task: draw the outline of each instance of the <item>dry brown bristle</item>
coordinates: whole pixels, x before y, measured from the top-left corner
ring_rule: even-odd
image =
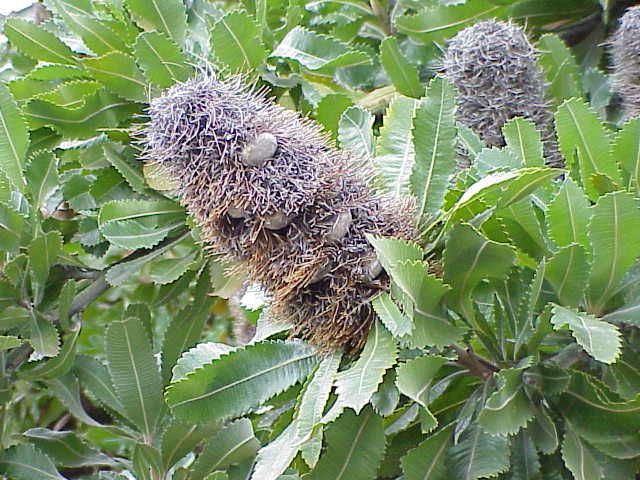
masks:
[[[373,195],[365,180],[367,172],[349,170],[349,154],[333,147],[319,125],[277,105],[236,78],[220,81],[210,76],[202,76],[173,86],[150,105],[150,122],[144,130],[145,160],[165,165],[180,184],[180,198],[195,218],[210,249],[227,254],[242,261],[250,277],[265,287],[273,299],[272,313],[293,324],[292,334],[306,339],[325,350],[343,347],[352,350],[362,347],[375,316],[369,302],[379,291],[388,289],[388,279],[384,273],[375,278],[369,273],[376,254],[366,239],[367,234],[394,236],[409,239],[415,236],[412,204]],[[271,135],[276,138],[277,148],[273,152]],[[336,233],[336,219],[341,219],[340,231]]]

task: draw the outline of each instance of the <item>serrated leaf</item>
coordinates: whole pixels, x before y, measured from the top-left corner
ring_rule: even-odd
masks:
[[[128,8],[134,15],[137,19],[139,25],[146,30],[154,30],[162,32],[171,38],[179,45],[183,44],[187,28],[187,21],[185,6],[181,0],[126,0],[126,4]]]
[[[508,121],[503,127],[503,132],[507,146],[515,157],[519,159],[522,167],[539,167],[544,166],[543,147],[541,140],[540,134],[536,126],[532,121],[522,118],[515,118]]]
[[[369,334],[366,344],[357,361],[349,368],[338,373],[335,384],[338,399],[323,420],[323,424],[336,419],[345,408],[352,408],[357,414],[366,405],[382,380],[385,372],[395,364],[397,356],[397,346],[392,336],[379,322],[375,322]]]
[[[586,252],[591,252],[591,244],[588,237],[588,226],[591,216],[589,201],[580,187],[572,179],[567,178],[563,183],[557,195],[549,205],[546,216],[548,233],[552,240],[560,247],[564,247],[574,244],[582,245]]]
[[[453,228],[446,243],[444,255],[444,281],[452,287],[450,295],[453,302],[465,317],[472,320],[475,316],[472,304],[472,295],[475,288],[483,279],[488,278],[499,280],[507,276],[515,259],[515,254],[512,248],[508,245],[488,240],[469,224],[459,224]]]
[[[26,125],[8,88],[4,83],[0,83],[0,169],[14,186],[20,190],[24,190],[25,180],[22,173],[23,171],[27,149],[29,145],[29,136]]]
[[[0,250],[7,252],[16,254],[19,252],[22,235],[23,230],[26,222],[22,215],[21,215],[12,208],[0,202]]]
[[[74,58],[72,50],[52,33],[39,26],[34,23],[18,18],[10,18],[5,22],[4,29],[4,33],[12,44],[20,50],[26,55],[36,60],[61,64],[69,64],[73,65],[77,63]]]
[[[364,52],[352,49],[350,46],[331,37],[316,33],[299,26],[297,26],[290,30],[269,56],[289,59],[297,62],[307,69],[316,72],[329,74],[334,72],[336,68],[366,64],[371,62],[370,57]]]
[[[215,434],[205,446],[203,450],[191,468],[192,472],[190,478],[193,480],[203,480],[208,473],[218,469],[222,470],[231,465],[239,462],[245,459],[253,457],[258,449],[260,444],[254,435],[251,421],[245,418],[242,418],[230,424]]]
[[[337,93],[333,94],[328,94],[321,99],[317,106],[315,117],[316,121],[323,125],[326,131],[332,134],[332,138],[337,139],[339,128],[339,124],[342,114],[353,105],[353,103],[350,97],[343,93]]]
[[[640,195],[640,119],[636,118],[624,124],[622,128],[618,133],[613,146],[612,153],[613,159],[620,164],[622,171],[623,181],[626,188],[630,192],[634,191]]]
[[[100,423],[91,418],[84,409],[80,396],[80,391],[78,382],[71,372],[59,377],[45,381],[48,391],[58,399],[76,419],[90,426],[103,427]]]
[[[351,106],[341,114],[338,126],[338,138],[341,148],[350,150],[354,156],[354,167],[362,162],[366,165],[372,160],[375,147],[373,129],[374,118],[370,113],[358,106]]]
[[[446,463],[447,453],[452,443],[452,430],[454,425],[450,424],[420,443],[417,447],[409,451],[405,456],[401,458],[402,470],[407,480],[448,480],[449,478]]]
[[[38,152],[32,156],[26,170],[26,177],[34,208],[38,210],[42,210],[50,196],[56,191],[59,185],[59,180],[57,172],[57,158],[53,152],[43,150]]]
[[[98,401],[117,412],[123,412],[124,408],[116,393],[107,367],[97,359],[84,355],[76,355],[74,369],[84,389],[88,390]]]
[[[559,445],[558,433],[554,422],[543,406],[537,407],[534,406],[534,418],[528,427],[527,430],[530,434],[538,450],[547,455],[556,451]]]
[[[78,336],[80,331],[79,329],[66,336],[65,342],[57,355],[53,358],[43,363],[37,365],[33,368],[20,372],[20,377],[32,380],[39,379],[49,379],[64,375],[72,368],[76,351],[76,347]]]
[[[570,424],[565,424],[565,433],[562,445],[562,457],[566,467],[570,470],[576,480],[597,480],[602,478],[604,473],[602,469],[593,456],[589,448],[578,436],[572,428]]]
[[[400,50],[396,37],[387,37],[380,43],[380,60],[385,71],[398,92],[409,97],[419,98],[422,96],[424,89],[420,82],[418,72],[415,66],[409,63]]]
[[[215,424],[204,425],[183,423],[176,421],[172,421],[162,433],[160,450],[165,468],[168,469],[190,452],[201,442],[205,439],[210,437],[220,427]]]
[[[166,393],[167,402],[177,417],[192,421],[205,420],[210,421],[227,419],[246,413],[268,399],[300,381],[308,375],[317,361],[315,349],[301,342],[267,342],[255,344],[232,352],[206,365],[190,374],[185,378],[169,386]]]
[[[444,357],[427,355],[424,355],[408,361],[400,365],[397,369],[397,377],[396,384],[400,392],[415,401],[426,409],[430,401],[430,389],[439,370],[444,366],[447,361]]]
[[[358,415],[350,410],[345,411],[327,431],[327,449],[315,468],[308,477],[309,480],[324,480],[328,479],[345,480],[372,480],[376,478],[376,472],[384,454],[385,442],[382,418],[376,415],[369,406]]]
[[[30,321],[30,342],[35,352],[42,357],[55,357],[59,351],[59,339],[58,332],[52,323],[39,313],[35,312]]]
[[[537,451],[533,442],[527,430],[523,430],[511,441],[511,455],[510,457],[511,469],[507,477],[510,480],[539,480],[541,477],[541,467]]]
[[[59,231],[52,231],[42,235],[38,236],[29,243],[28,249],[31,272],[35,283],[44,288],[45,283],[49,275],[49,271],[52,266],[56,264],[58,254],[62,251],[62,237]]]
[[[378,175],[386,191],[396,196],[409,195],[409,179],[415,160],[415,151],[413,142],[412,129],[413,120],[420,104],[418,100],[398,95],[392,102],[383,118],[383,124],[380,128],[380,134],[377,141],[376,156],[374,163]]]
[[[463,4],[441,5],[426,7],[420,10],[417,14],[409,15],[405,14],[396,18],[395,23],[399,32],[406,34],[420,43],[428,43],[446,38],[469,25],[484,18],[499,17],[504,8],[487,0],[478,0]]]
[[[50,126],[66,138],[85,139],[94,137],[100,129],[117,127],[119,123],[140,110],[138,105],[122,99],[109,93],[102,88],[95,94],[88,96],[83,106],[73,109],[67,109],[39,99],[32,100],[25,106],[25,114],[32,130],[45,126]]]
[[[578,344],[582,346],[588,354],[598,361],[609,364],[615,362],[621,351],[621,342],[620,333],[617,327],[588,314],[575,311],[557,305],[553,307],[551,322],[557,330],[567,324]]]
[[[397,238],[391,237],[375,237],[370,235],[366,237],[368,241],[374,248],[379,260],[386,271],[391,272],[399,262],[411,260],[422,260],[423,254],[421,247],[416,243],[411,242]]]
[[[579,82],[580,76],[580,71],[571,51],[564,43],[561,38],[554,34],[546,34],[541,36],[536,46],[540,52],[539,62],[544,71],[546,79],[549,84],[547,89],[555,105],[559,105],[565,100],[575,97],[582,97],[582,91]]]
[[[133,317],[122,321],[114,321],[108,327],[105,338],[108,366],[115,389],[124,407],[127,417],[136,424],[147,438],[152,438],[162,411],[162,384],[159,370],[153,352],[142,323],[138,318]]]
[[[230,352],[235,350],[235,347],[230,346],[223,343],[209,342],[203,342],[183,353],[176,363],[172,370],[172,376],[171,383],[175,383],[185,378],[190,373],[196,370]]]
[[[593,208],[592,216],[588,231],[593,248],[593,257],[591,273],[589,280],[589,301],[595,313],[601,311],[624,276],[640,256],[640,203],[628,192],[615,192],[601,197]]]
[[[599,194],[592,181],[592,175],[604,175],[617,185],[621,184],[621,178],[616,164],[611,157],[609,140],[606,132],[597,115],[583,99],[573,98],[566,101],[559,107],[555,117],[560,149],[569,167],[575,165],[573,153],[577,152],[577,165],[580,177],[574,180],[581,181],[587,194],[592,201],[598,200]]]
[[[16,347],[22,344],[23,340],[15,336],[9,335],[10,336],[2,335],[0,338],[0,353],[5,351]]]
[[[400,338],[410,333],[413,328],[413,322],[406,316],[401,311],[392,300],[390,295],[386,293],[382,293],[372,301],[372,306],[380,319],[385,326],[391,333],[395,337]]]
[[[64,108],[71,109],[79,108],[86,104],[86,97],[99,91],[102,85],[94,80],[73,80],[64,83],[51,90],[35,95],[31,98],[45,101]]]
[[[323,360],[305,385],[292,420],[284,431],[276,438],[258,452],[255,466],[252,476],[252,480],[277,480],[302,448],[303,457],[308,457],[309,451],[304,451],[305,447],[309,448],[309,441],[318,438],[322,441],[320,437],[313,436],[314,429],[320,421],[333,384],[334,378],[340,363],[341,355],[333,354]]]
[[[24,435],[39,449],[46,454],[58,465],[72,468],[89,467],[96,465],[108,465],[115,466],[118,464],[108,456],[88,445],[83,441],[72,431],[57,431],[44,428],[32,428],[24,432]]]
[[[104,156],[122,176],[133,190],[139,193],[144,193],[147,189],[143,172],[139,161],[135,160],[134,152],[129,148],[122,149],[112,143],[107,142],[103,146]]]
[[[450,448],[448,456],[449,473],[451,477],[461,480],[474,480],[480,478],[492,477],[504,472],[509,468],[509,448],[510,442],[508,437],[488,434],[478,425],[473,424],[463,432],[457,444]]]
[[[143,32],[137,38],[134,48],[137,62],[144,72],[147,79],[154,84],[162,88],[166,88],[177,82],[181,82],[187,80],[192,73],[192,69],[186,64],[186,57],[175,43],[162,33],[156,32]]]
[[[192,253],[180,258],[174,258],[162,259],[154,263],[151,268],[150,273],[151,280],[156,284],[163,285],[173,282],[179,278],[190,268],[194,265],[197,252],[193,251]]]
[[[524,392],[522,377],[522,368],[502,369],[497,375],[497,379],[499,387],[488,399],[478,418],[478,423],[488,433],[494,435],[514,435],[527,424],[534,414],[529,400]]]
[[[231,11],[221,18],[212,26],[210,38],[212,51],[216,59],[230,71],[234,72],[243,71],[251,71],[263,63],[267,54],[261,40],[260,27],[245,11]]]
[[[0,453],[0,472],[15,480],[65,480],[65,478],[58,472],[50,458],[38,450],[33,445],[27,444],[15,446]]]
[[[573,244],[562,248],[547,262],[545,272],[545,278],[550,282],[562,304],[571,307],[578,307],[584,294],[589,273],[589,265],[588,258],[582,245]]]
[[[455,139],[456,135],[455,118],[456,103],[455,98],[455,90],[453,84],[443,77],[437,77],[429,83],[426,95],[421,101],[415,116],[413,131],[413,139],[415,150],[415,161],[410,178],[411,189],[417,200],[417,217],[423,222],[433,220],[438,214],[444,201],[444,197],[450,183],[450,179],[456,169],[455,150]]]
[[[82,62],[85,67],[93,76],[97,80],[104,84],[109,91],[121,97],[134,101],[144,102],[148,98],[147,89],[147,84],[143,75],[137,66],[133,57],[121,52],[111,52],[100,57],[83,59]]]

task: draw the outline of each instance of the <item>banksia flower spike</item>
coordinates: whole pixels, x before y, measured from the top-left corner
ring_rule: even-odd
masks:
[[[271,314],[293,324],[293,335],[306,339],[325,350],[343,347],[352,350],[362,347],[375,316],[369,301],[379,291],[388,289],[388,279],[376,259],[375,251],[365,238],[367,234],[396,236],[407,239],[414,237],[414,220],[411,208],[372,194],[365,180],[367,173],[349,169],[349,153],[335,149],[317,124],[275,104],[262,93],[247,87],[238,76],[222,81],[210,75],[203,75],[172,87],[149,105],[150,122],[143,130],[144,160],[162,165],[179,184],[178,194],[199,225],[208,248],[240,260],[251,279],[260,283],[272,297]]]
[[[613,88],[621,98],[626,117],[630,118],[640,115],[640,5],[628,9],[621,19],[620,25],[610,41],[613,66]]]
[[[488,146],[499,147],[505,144],[501,129],[510,118],[520,116],[533,121],[541,132],[546,162],[553,166],[562,166],[562,158],[559,152],[553,126],[553,118],[546,101],[543,75],[536,62],[536,54],[524,31],[517,25],[490,20],[478,23],[459,32],[450,42],[444,58],[444,73],[455,85],[459,91],[457,113],[459,121],[477,133]]]

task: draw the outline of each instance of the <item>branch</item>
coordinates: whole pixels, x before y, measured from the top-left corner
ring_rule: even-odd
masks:
[[[452,345],[452,347],[458,356],[457,364],[462,367],[468,370],[472,375],[477,376],[485,380],[491,377],[495,373],[500,371],[500,368],[496,365],[473,352],[473,350],[469,348],[465,349],[457,345]]]

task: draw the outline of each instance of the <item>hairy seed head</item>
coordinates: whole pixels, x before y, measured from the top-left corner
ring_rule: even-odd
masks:
[[[621,97],[626,117],[630,118],[640,115],[640,5],[628,9],[621,19],[620,24],[610,41],[613,69],[612,83],[614,89]]]

